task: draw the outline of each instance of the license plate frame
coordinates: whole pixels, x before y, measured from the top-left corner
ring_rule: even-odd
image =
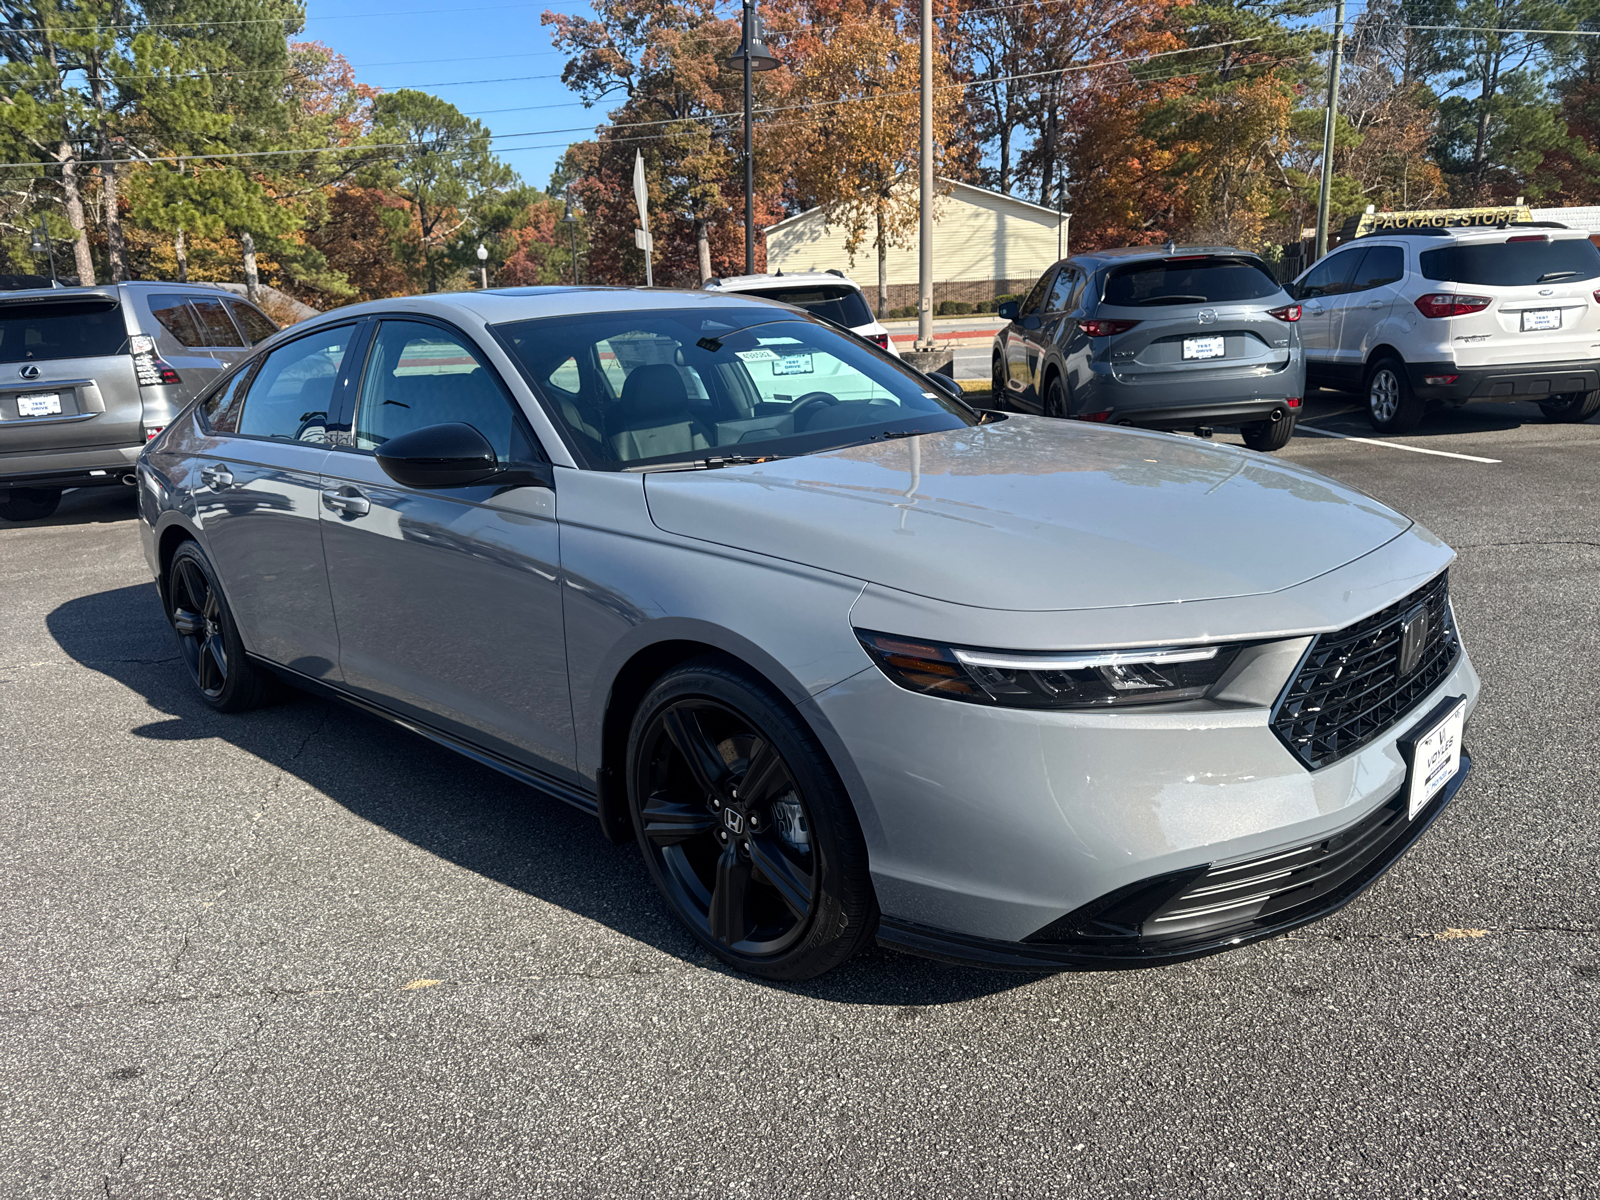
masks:
[[[1520,315],[1520,329],[1524,332],[1557,331],[1562,327],[1561,308],[1549,308],[1546,309],[1523,310]]]
[[[1226,340],[1224,336],[1216,335],[1215,336],[1193,337],[1184,338],[1182,344],[1182,358],[1186,361],[1202,361],[1226,357]]]
[[[37,393],[37,394],[16,395],[16,404],[19,418],[36,417],[62,414],[62,402],[60,393]]]
[[[1405,788],[1408,821],[1415,820],[1460,771],[1466,704],[1465,695],[1445,698],[1398,743],[1407,765]]]

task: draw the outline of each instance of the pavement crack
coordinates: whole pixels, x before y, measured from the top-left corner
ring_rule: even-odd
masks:
[[[1577,539],[1523,539],[1485,542],[1481,543],[1456,543],[1457,550],[1519,546],[1584,546],[1600,548],[1600,542]]]
[[[259,1037],[266,1023],[267,1010],[251,1014],[252,1028],[213,1056],[209,1064],[177,1098],[165,1104],[154,1118],[148,1122],[118,1150],[115,1163],[103,1178],[103,1191],[108,1200],[113,1200],[113,1181],[125,1168],[128,1156],[157,1126],[164,1124],[187,1103],[200,1088],[216,1075],[226,1061],[239,1050]]]

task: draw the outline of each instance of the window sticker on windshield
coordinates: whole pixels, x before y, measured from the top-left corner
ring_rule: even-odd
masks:
[[[742,351],[736,351],[736,356],[744,362],[753,362],[775,360],[778,356],[774,351],[765,348]]]
[[[811,353],[803,353],[783,356],[772,363],[772,372],[775,376],[807,374],[813,373],[812,357]]]

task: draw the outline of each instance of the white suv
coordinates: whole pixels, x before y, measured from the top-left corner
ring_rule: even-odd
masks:
[[[1585,233],[1549,224],[1523,224],[1491,229],[1414,230],[1361,237],[1327,255],[1296,280],[1290,291],[1303,304],[1299,329],[1309,384],[1364,392],[1371,424],[1382,433],[1403,433],[1415,427],[1429,408],[1478,401],[1536,401],[1551,421],[1583,421],[1600,409],[1600,255]]]
[[[845,328],[900,358],[899,352],[888,332],[875,318],[857,283],[838,271],[831,270],[824,272],[773,273],[710,279],[702,286],[706,289],[735,292],[779,301],[793,305],[835,325]]]

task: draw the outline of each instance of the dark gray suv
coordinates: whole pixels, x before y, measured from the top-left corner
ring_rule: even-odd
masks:
[[[39,289],[0,293],[0,517],[12,520],[42,519],[55,511],[64,488],[133,482],[134,463],[142,447],[222,371],[244,358],[252,347],[277,332],[277,326],[258,309],[217,286],[128,281],[99,287]]]
[[[1000,315],[1010,321],[994,341],[992,371],[995,404],[1048,415],[1158,429],[1209,432],[1214,425],[1237,426],[1249,447],[1267,452],[1287,445],[1301,407],[1305,375],[1297,324],[1301,311],[1264,262],[1253,254],[1229,247],[1168,245],[1164,247],[1133,247],[1080,254],[1049,267],[1022,301],[1000,305]]]

